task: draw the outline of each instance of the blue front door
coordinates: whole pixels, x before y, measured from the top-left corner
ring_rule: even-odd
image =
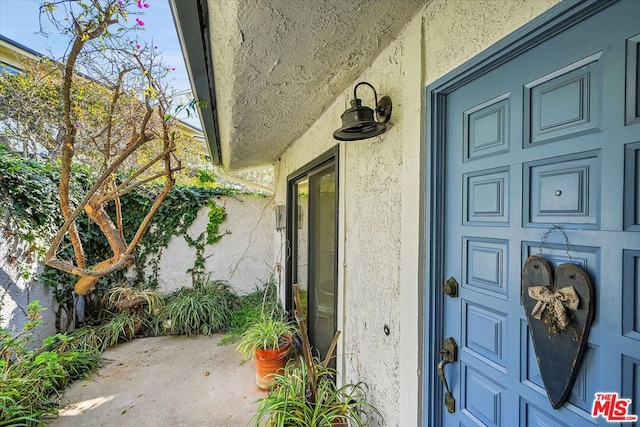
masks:
[[[458,297],[442,296],[440,308],[444,319],[439,338],[452,337],[459,346],[458,361],[443,368],[456,405],[453,414],[439,404],[439,418],[444,426],[564,426],[611,425],[602,417],[591,417],[592,403],[596,392],[616,392],[633,401],[629,413],[640,414],[640,73],[640,0],[622,0],[600,11],[450,91],[439,105],[443,108],[444,157],[442,279],[453,277],[460,285]],[[520,298],[521,270],[528,256],[540,253],[553,267],[570,261],[584,268],[594,285],[595,317],[584,356],[570,398],[560,409],[553,409],[547,398]],[[433,381],[434,393],[443,393],[443,384]],[[568,244],[560,231],[547,232],[556,225],[566,233]]]

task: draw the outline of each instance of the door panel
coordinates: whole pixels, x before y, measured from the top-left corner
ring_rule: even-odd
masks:
[[[440,407],[444,426],[575,426],[607,424],[602,418],[594,419],[589,416],[595,392],[614,391],[634,401],[633,413],[638,413],[640,382],[640,231],[640,121],[634,121],[629,109],[636,115],[637,76],[628,70],[637,64],[640,23],[640,1],[620,1],[446,95],[444,278],[454,276],[460,283],[459,298],[444,297],[443,337],[453,337],[460,345],[458,362],[446,366],[445,373],[457,405],[453,414]],[[570,261],[584,269],[592,281],[595,299],[595,316],[585,354],[569,400],[558,411],[553,409],[547,398],[520,299],[521,270],[527,257],[541,253],[553,268]],[[569,245],[561,233],[548,231],[557,224],[565,231]]]
[[[309,179],[309,282],[309,300],[308,325],[310,341],[320,356],[324,358],[328,352],[331,342],[336,331],[335,298],[337,285],[336,278],[336,235],[337,225],[336,210],[337,206],[336,179],[335,166],[331,166],[311,175]]]
[[[335,159],[329,158],[290,177],[289,185],[290,199],[288,229],[288,239],[292,242],[291,257],[288,264],[290,271],[288,275],[289,296],[286,308],[291,311],[294,306],[291,288],[294,284],[298,284],[300,290],[302,307],[306,315],[309,340],[315,355],[322,358],[326,356],[337,328],[336,311],[337,267],[336,263],[337,251],[336,241],[337,229],[337,180]],[[336,366],[333,359],[332,366]]]

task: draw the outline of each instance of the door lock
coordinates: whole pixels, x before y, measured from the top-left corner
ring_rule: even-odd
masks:
[[[448,337],[443,342],[440,352],[442,355],[442,359],[438,364],[437,369],[437,373],[444,386],[446,391],[445,396],[445,406],[450,414],[455,412],[455,399],[451,392],[447,381],[444,375],[444,368],[446,364],[457,362],[458,352],[458,347],[455,341],[452,337]]]
[[[455,278],[454,277],[450,277],[445,283],[443,286],[443,293],[453,298],[459,297],[458,296],[458,291],[459,285]]]

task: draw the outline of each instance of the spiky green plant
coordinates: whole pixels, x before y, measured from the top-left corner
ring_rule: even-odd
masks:
[[[313,372],[309,372],[306,364],[302,359],[293,360],[288,363],[283,374],[276,374],[274,378],[275,386],[268,396],[259,400],[259,407],[254,418],[257,426],[266,425],[272,427],[332,427],[336,425],[353,426],[368,426],[368,416],[382,417],[378,409],[366,400],[367,387],[365,383],[347,384],[341,387],[337,386],[335,380],[336,374],[335,370],[325,367],[320,363],[313,363]],[[309,375],[315,376],[316,391],[314,396],[309,390]]]
[[[103,346],[104,336],[100,332],[100,327],[84,326],[66,334],[74,338],[72,342],[68,344],[69,348],[79,350],[84,350],[84,349],[100,351],[106,347]]]
[[[241,353],[245,359],[254,358],[256,349],[270,349],[274,350],[280,347],[289,340],[296,330],[292,324],[283,318],[278,318],[270,313],[263,313],[261,317],[252,323],[241,336],[239,343],[236,350]]]
[[[183,287],[171,293],[166,300],[166,304],[159,314],[158,319],[159,324],[171,335],[184,335],[191,336],[201,334],[208,335],[226,330],[229,325],[232,309],[237,303],[237,296],[226,282],[218,281],[211,281],[189,288]]]
[[[97,328],[97,332],[102,338],[100,350],[103,351],[107,348],[115,345],[121,341],[129,341],[135,336],[136,332],[141,326],[142,318],[134,314],[124,313],[116,313],[105,323],[101,325]]]
[[[225,345],[237,341],[246,330],[266,313],[272,314],[278,318],[282,318],[284,314],[278,296],[276,283],[272,278],[262,288],[258,287],[251,293],[239,296],[239,301],[231,315],[228,331],[220,344]]]
[[[39,305],[31,302],[28,307],[29,322],[18,335],[14,335],[5,329],[0,328],[0,426],[26,426],[43,424],[39,419],[46,414],[54,413],[58,406],[56,399],[71,381],[88,376],[98,368],[101,362],[101,355],[97,349],[80,343],[80,338],[72,335],[59,334],[46,338],[40,347],[31,348],[27,345],[33,329],[39,326]]]
[[[2,427],[6,426],[17,427],[36,425],[41,425],[40,417],[44,415],[47,411],[33,411],[19,404],[11,397],[6,395],[4,396],[0,396],[0,426]]]
[[[158,315],[164,304],[164,300],[158,292],[150,289],[143,289],[135,287],[123,286],[114,286],[107,291],[104,297],[108,307],[123,312],[131,313],[144,311],[148,315]]]

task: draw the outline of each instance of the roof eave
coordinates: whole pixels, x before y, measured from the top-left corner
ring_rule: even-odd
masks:
[[[221,156],[218,121],[217,117],[214,78],[209,32],[208,6],[206,0],[169,0],[169,2],[189,77],[192,91],[196,100],[196,106],[200,119],[202,128],[213,165],[221,165]]]

